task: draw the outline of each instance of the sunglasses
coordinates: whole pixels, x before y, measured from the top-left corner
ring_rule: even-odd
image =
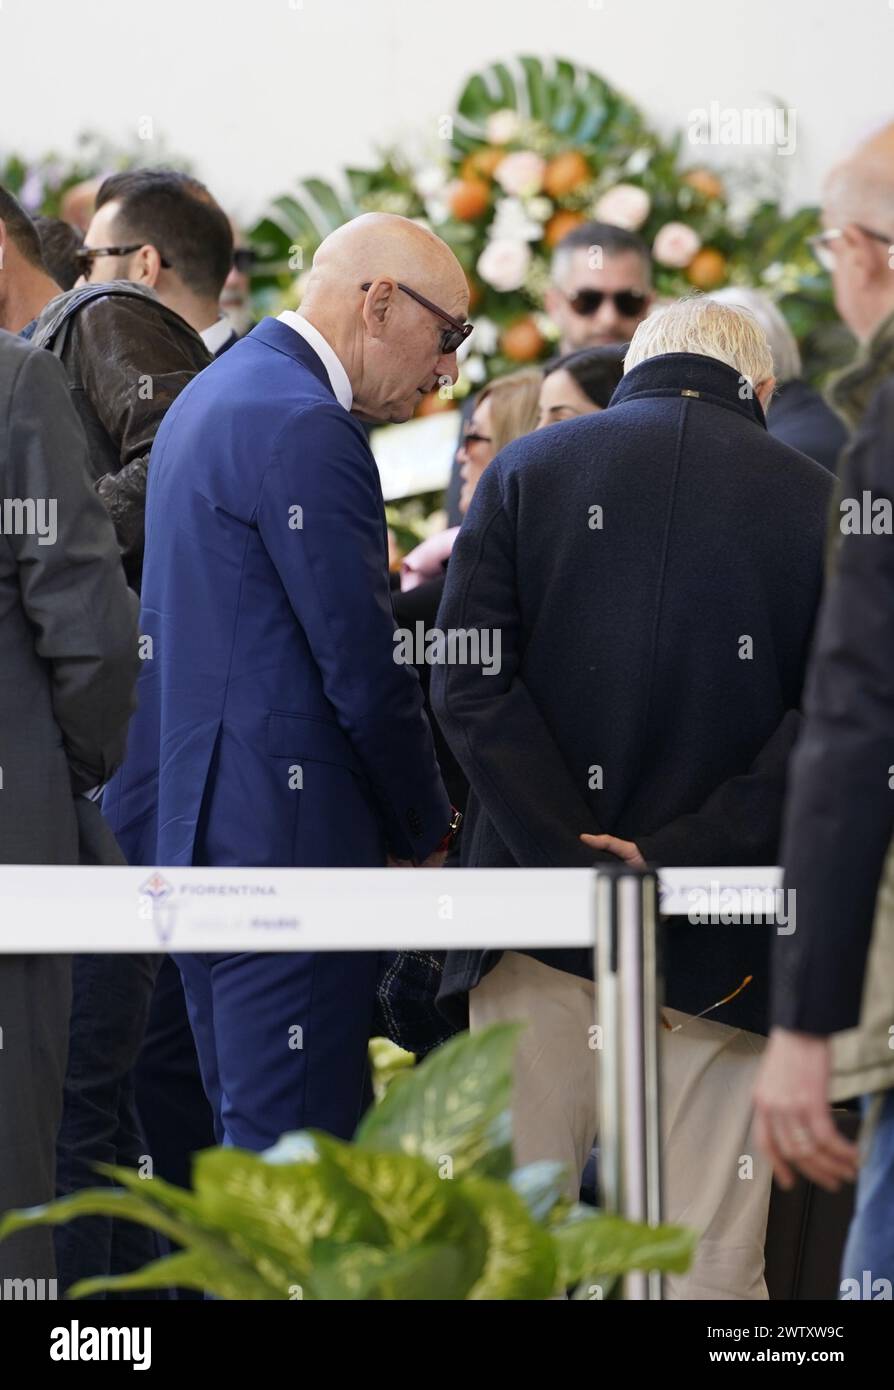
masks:
[[[821,266],[828,271],[834,270],[835,262],[834,253],[829,243],[840,238],[844,234],[843,229],[831,228],[807,238],[807,243]],[[886,234],[875,231],[855,223],[858,230],[871,239],[890,245],[893,240]]]
[[[606,298],[612,300],[619,314],[631,318],[640,316],[646,306],[647,295],[631,290],[624,290],[617,292],[609,292],[593,289],[582,289],[568,296],[568,301],[573,312],[582,317],[589,317],[596,313]]]
[[[255,249],[250,247],[241,247],[235,249],[233,255],[233,268],[242,273],[249,274],[254,267],[257,261],[257,253]]]
[[[462,436],[462,442],[464,446],[477,443],[492,443],[491,438],[470,430]]]
[[[74,259],[81,274],[88,280],[92,272],[93,261],[98,257],[127,255],[139,250],[145,243],[139,243],[131,245],[107,247],[103,248],[81,247],[74,254]],[[169,261],[160,255],[160,265],[166,269],[172,268]]]
[[[455,352],[461,344],[473,331],[473,324],[460,321],[406,285],[396,281],[398,288],[428,310],[449,324],[450,328],[442,330],[440,341],[441,355],[449,355]],[[360,288],[365,292],[370,289],[372,282],[365,282]]]

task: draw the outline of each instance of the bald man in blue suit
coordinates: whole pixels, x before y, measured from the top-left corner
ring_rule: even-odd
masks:
[[[147,865],[310,866],[330,868],[335,894],[340,867],[441,864],[455,818],[441,780],[415,671],[396,662],[382,491],[364,430],[353,415],[395,421],[409,418],[422,394],[457,375],[455,349],[466,333],[467,284],[459,264],[438,237],[405,219],[375,213],[356,219],[327,237],[316,254],[300,312],[267,319],[196,378],[167,413],[151,455],[140,632],[152,639],[152,659],[145,661],[125,766],[107,791],[104,809],[130,861]],[[377,969],[375,953],[177,955],[205,1086],[222,1141],[260,1151],[287,1131],[310,1126],[349,1138],[360,1113]]]

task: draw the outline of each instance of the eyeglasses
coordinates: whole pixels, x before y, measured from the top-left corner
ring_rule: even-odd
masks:
[[[257,253],[255,249],[250,247],[239,247],[234,250],[233,257],[233,268],[239,272],[247,274],[251,272],[257,261]]]
[[[441,355],[449,355],[455,352],[461,344],[472,333],[474,325],[457,319],[406,285],[396,281],[399,289],[434,314],[452,326],[448,329],[442,330],[440,342]],[[360,288],[365,292],[370,289],[372,282],[365,282]]]
[[[122,246],[100,248],[86,247],[81,247],[73,255],[80,273],[88,280],[91,274],[93,262],[95,258],[107,256],[123,256],[139,250],[145,243]],[[160,255],[160,265],[166,269],[172,268],[170,262]]]
[[[611,292],[588,288],[579,290],[567,296],[570,307],[580,317],[589,317],[596,313],[606,298],[612,300],[617,311],[625,317],[633,318],[641,315],[647,303],[647,295],[633,290],[626,290]]]
[[[829,243],[844,236],[844,229],[830,228],[807,238],[807,242],[820,265],[828,271],[834,270],[835,260],[834,253]],[[886,234],[878,232],[855,223],[858,230],[868,237],[886,244],[891,245],[893,239]]]
[[[471,444],[480,443],[485,443],[490,444],[493,440],[489,437],[473,431],[468,431],[462,437],[462,442],[463,446],[467,446]]]

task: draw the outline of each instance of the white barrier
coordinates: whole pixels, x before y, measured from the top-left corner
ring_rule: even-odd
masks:
[[[345,950],[511,948],[593,946],[595,938],[594,874],[588,869],[437,869],[257,869],[1,866],[0,871],[0,953]],[[772,915],[781,878],[777,868],[689,868],[664,870],[658,875],[661,912],[676,915],[717,911],[749,922],[760,909]]]

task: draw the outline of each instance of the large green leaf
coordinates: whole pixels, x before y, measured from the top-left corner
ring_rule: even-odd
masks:
[[[397,1086],[392,1087],[378,1106],[366,1114],[354,1142],[362,1149],[399,1152],[421,1157],[455,1179],[472,1172],[482,1176],[507,1177],[511,1169],[511,1129],[509,1111],[512,1083],[512,1061],[519,1024],[498,1024],[477,1033],[457,1035],[438,1049]]]
[[[609,1214],[596,1212],[578,1205],[562,1224],[551,1228],[558,1261],[560,1285],[565,1287],[637,1270],[683,1272],[689,1267],[697,1239],[696,1233],[689,1228],[667,1225],[651,1227]]]
[[[558,1262],[552,1236],[534,1221],[522,1199],[505,1183],[479,1178],[467,1178],[461,1185],[463,1196],[477,1211],[488,1236],[486,1262],[480,1277],[467,1294],[469,1300],[539,1300],[548,1298],[556,1288]]]

